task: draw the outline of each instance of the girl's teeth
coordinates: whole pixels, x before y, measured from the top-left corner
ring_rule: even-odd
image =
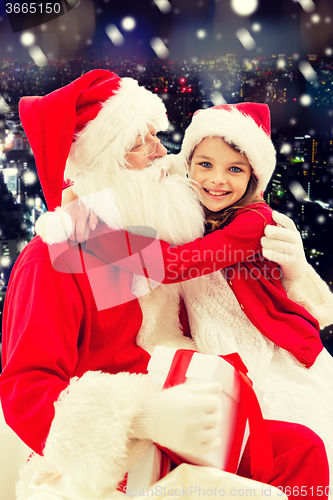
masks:
[[[219,196],[228,194],[228,192],[214,192],[207,190],[209,194],[213,195],[214,196]]]

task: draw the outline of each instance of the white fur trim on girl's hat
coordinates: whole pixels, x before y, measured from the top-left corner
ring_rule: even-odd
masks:
[[[235,145],[241,153],[245,154],[253,169],[254,173],[258,180],[258,192],[264,191],[275,168],[276,153],[270,137],[270,113],[267,104],[250,103],[246,102],[232,105],[223,105],[201,110],[195,113],[191,123],[185,133],[181,153],[188,159],[193,152],[195,147],[206,137],[221,137],[229,144]]]

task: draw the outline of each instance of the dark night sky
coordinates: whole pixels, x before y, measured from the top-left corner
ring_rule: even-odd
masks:
[[[271,55],[273,53],[293,54],[298,53],[303,57],[309,53],[323,54],[333,43],[332,27],[333,17],[333,2],[329,0],[278,0],[258,0],[258,9],[249,17],[237,15],[231,7],[231,0],[170,0],[171,10],[167,13],[162,13],[156,4],[164,0],[116,0],[82,0],[78,6],[66,14],[44,25],[31,29],[41,49],[55,58],[64,60],[86,54],[89,48],[96,49],[96,55],[103,56],[107,55],[112,58],[136,56],[141,59],[157,57],[150,46],[151,37],[159,37],[164,41],[170,53],[169,59],[197,57],[201,58],[228,53],[234,53],[251,57]],[[7,15],[4,10],[5,0],[0,0],[0,58],[19,58],[29,60],[28,48],[22,47],[20,41],[21,33],[12,33]],[[247,28],[255,40],[257,46],[251,51],[245,50],[235,35],[238,28]],[[124,36],[123,46],[115,46],[105,33],[105,26],[114,23]],[[124,30],[120,24],[125,16],[132,16],[136,22],[136,27],[131,31]],[[305,1],[313,3],[314,12],[305,12],[301,5]],[[206,32],[205,38],[198,38],[197,33],[200,29]],[[261,30],[256,32],[253,28],[254,23],[260,24]],[[319,16],[319,22],[313,22],[313,15]],[[242,0],[249,3],[253,0]]]

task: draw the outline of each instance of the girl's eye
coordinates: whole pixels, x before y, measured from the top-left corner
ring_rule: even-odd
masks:
[[[237,173],[242,171],[239,167],[235,166],[234,166],[230,168],[230,171]]]
[[[207,162],[202,162],[199,164],[205,168],[210,168],[212,167],[211,163]]]

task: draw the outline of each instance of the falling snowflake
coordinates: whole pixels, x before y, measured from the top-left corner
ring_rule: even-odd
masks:
[[[44,66],[48,64],[48,59],[40,47],[36,45],[31,46],[28,50],[30,56],[36,64],[40,66]],[[51,54],[48,55],[51,57]]]
[[[256,43],[254,39],[250,33],[246,28],[238,28],[236,32],[236,36],[245,49],[251,51],[249,50],[254,50],[256,46]]]
[[[254,23],[251,28],[252,28],[252,31],[256,32],[260,32],[261,30],[261,24],[259,23]]]
[[[311,16],[311,22],[315,24],[318,24],[319,23],[321,19],[319,15],[320,14],[315,14]]]
[[[284,143],[281,148],[280,151],[281,154],[283,154],[287,155],[291,153],[292,151],[292,145],[288,143]]]
[[[314,11],[316,7],[314,2],[312,1],[314,0],[297,0],[298,2],[301,6],[305,12],[310,13]]]
[[[30,185],[34,184],[37,180],[37,178],[36,174],[32,171],[26,171],[23,175],[22,177],[25,184]]]
[[[167,59],[169,56],[169,51],[168,49],[161,38],[157,37],[153,37],[150,41],[150,44],[152,48],[156,54],[160,59]]]
[[[299,203],[302,203],[308,201],[308,195],[302,186],[298,181],[293,181],[289,183],[288,187],[291,192],[295,198]]]
[[[172,136],[173,141],[176,142],[180,142],[182,139],[182,134],[178,132],[175,132]]]
[[[126,31],[132,31],[136,26],[136,22],[134,18],[129,16],[126,17],[121,20],[121,24],[122,28]]]
[[[33,45],[35,41],[35,36],[33,33],[29,32],[25,32],[21,35],[20,40],[20,41],[22,45],[27,47]]]
[[[258,0],[231,0],[231,6],[234,11],[237,15],[244,16],[249,16],[255,12],[258,6]]]
[[[299,99],[301,105],[305,107],[309,106],[312,102],[312,97],[308,94],[303,94]]]
[[[107,35],[115,46],[121,46],[124,44],[125,40],[124,36],[122,34],[119,30],[116,25],[112,24],[108,24],[105,28],[105,31]]]
[[[202,39],[206,38],[207,34],[207,32],[205,30],[201,29],[199,30],[198,30],[196,34],[197,38]]]
[[[171,12],[172,8],[172,6],[169,0],[154,0],[154,2],[159,9],[163,14],[167,14]],[[180,12],[176,12],[176,10],[175,9],[175,13],[178,13]],[[179,10],[178,8],[177,10]]]
[[[302,62],[301,60],[298,66],[300,71],[304,77],[307,81],[312,82],[316,80],[317,78],[317,74],[311,65],[308,61],[303,60]]]
[[[221,104],[226,104],[227,102],[221,93],[217,91],[215,91],[211,93],[209,97],[214,106],[223,105]]]

